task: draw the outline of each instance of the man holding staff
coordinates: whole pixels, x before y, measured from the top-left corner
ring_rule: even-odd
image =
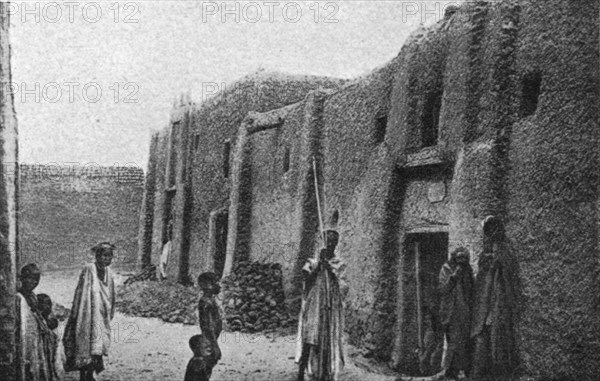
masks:
[[[316,176],[316,166],[313,160],[313,168],[315,175],[315,187],[321,234],[326,246],[320,250],[318,258],[310,258],[303,268],[303,272],[305,277],[303,299],[299,327],[301,349],[297,355],[296,359],[299,364],[298,380],[303,380],[305,371],[307,371],[311,380],[318,381],[337,381],[344,364],[342,341],[343,323],[343,311],[342,298],[340,290],[341,262],[335,255],[335,250],[339,240],[339,234],[334,230],[323,231],[323,225]]]

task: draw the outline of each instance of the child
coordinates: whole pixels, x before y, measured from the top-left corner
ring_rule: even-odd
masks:
[[[198,284],[202,292],[202,296],[199,300],[198,305],[198,309],[199,323],[202,334],[211,344],[215,365],[221,357],[221,352],[217,342],[222,329],[222,321],[218,307],[214,297],[220,292],[219,279],[215,273],[211,272],[206,272],[198,275]]]
[[[45,347],[45,353],[50,369],[54,369],[57,379],[61,368],[60,360],[57,360],[58,350],[58,336],[55,331],[58,326],[58,321],[55,317],[51,317],[53,306],[51,298],[46,294],[37,294],[38,308],[40,314],[44,320],[49,330],[43,337],[43,340],[48,343]]]
[[[211,342],[205,335],[195,335],[190,338],[189,343],[190,349],[193,351],[194,355],[188,363],[185,376],[184,381],[209,381],[214,366],[216,362]]]
[[[53,304],[51,298],[46,294],[38,294],[37,296],[39,309],[42,316],[45,320],[48,326],[51,330],[55,330],[58,326],[58,321],[55,317],[50,317],[52,310]]]

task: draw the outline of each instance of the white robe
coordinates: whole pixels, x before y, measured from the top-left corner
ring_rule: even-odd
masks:
[[[88,365],[92,362],[92,355],[108,356],[111,338],[111,321],[114,316],[115,306],[115,291],[113,275],[110,269],[106,267],[104,279],[100,280],[97,274],[96,265],[92,263],[85,266],[81,273],[74,297],[71,313],[66,326],[63,338],[66,359],[65,370],[69,371],[79,369]]]
[[[31,309],[26,299],[21,293],[17,293],[17,311],[19,323],[18,350],[19,365],[20,369],[19,374],[19,381],[46,381],[56,379],[56,374],[52,368],[48,363],[44,349],[44,341],[42,335],[51,332],[41,316],[37,316]]]

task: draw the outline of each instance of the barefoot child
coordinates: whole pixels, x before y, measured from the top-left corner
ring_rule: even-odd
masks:
[[[205,335],[195,335],[190,338],[189,343],[190,349],[193,351],[194,355],[188,363],[185,375],[184,381],[209,381],[212,373],[212,369],[216,362],[211,342]]]
[[[198,285],[202,291],[202,295],[198,303],[198,309],[199,323],[202,334],[211,344],[212,351],[215,365],[221,357],[221,352],[218,343],[219,336],[222,330],[222,320],[220,314],[219,309],[214,297],[220,292],[219,279],[215,273],[211,272],[206,272],[198,275]]]

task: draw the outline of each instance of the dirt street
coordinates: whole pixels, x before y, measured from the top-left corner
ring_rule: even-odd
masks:
[[[157,319],[126,316],[117,312],[113,321],[112,344],[110,354],[105,364],[107,369],[97,377],[97,381],[112,380],[134,381],[139,380],[183,380],[186,365],[191,355],[188,345],[189,338],[198,332],[197,326],[167,323]],[[213,371],[212,381],[270,380],[281,381],[288,380],[295,380],[296,366],[293,359],[295,346],[295,335],[282,336],[278,335],[254,335],[224,332],[220,339],[223,358]],[[77,280],[77,270],[66,272],[47,272],[42,275],[42,280],[35,292],[49,294],[55,301],[70,308],[72,296]],[[394,377],[370,373],[356,366],[351,359],[355,348],[347,346],[348,357],[346,367],[341,377],[342,381],[393,381]],[[78,372],[73,372],[66,375],[64,379],[68,381],[78,380]],[[58,329],[60,335],[64,326],[64,321]]]

